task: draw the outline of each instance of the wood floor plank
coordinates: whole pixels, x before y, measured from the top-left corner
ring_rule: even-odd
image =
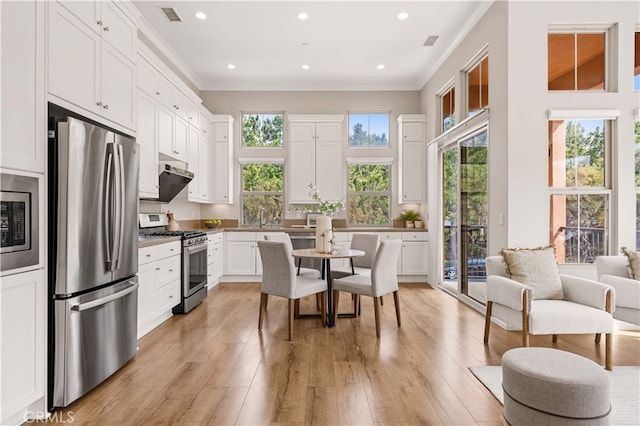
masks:
[[[46,424],[60,424],[72,412],[75,425],[139,425],[143,424],[210,425],[340,425],[393,424],[502,425],[502,406],[469,371],[469,366],[500,365],[504,352],[521,346],[521,332],[508,332],[493,324],[488,346],[483,344],[484,315],[441,291],[417,284],[401,284],[400,293],[403,324],[398,328],[391,298],[381,308],[381,339],[376,339],[372,299],[363,297],[361,316],[354,318],[339,318],[334,328],[323,327],[317,319],[295,319],[293,342],[288,341],[286,299],[270,298],[263,331],[257,329],[260,289],[257,283],[223,283],[213,290],[201,305],[186,315],[175,315],[138,341],[139,350],[133,360],[84,397],[63,409]],[[593,335],[561,335],[557,344],[553,344],[550,336],[531,336],[531,346],[554,347],[573,352],[604,364],[604,345],[595,345]],[[640,327],[629,327],[615,323],[613,365],[640,365]],[[305,298],[301,304],[301,312],[315,312],[315,298]],[[347,294],[341,298],[341,310],[353,309]]]

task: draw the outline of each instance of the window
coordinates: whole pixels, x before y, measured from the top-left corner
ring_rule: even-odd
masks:
[[[548,34],[548,90],[577,90],[584,91],[605,89],[605,50],[606,32],[560,32]]]
[[[374,163],[348,163],[348,216],[350,225],[390,225],[391,177],[391,163]]]
[[[635,37],[634,44],[635,48],[634,59],[634,91],[640,91],[640,32],[635,32]]]
[[[442,125],[441,131],[445,132],[454,126],[455,122],[455,87],[451,86],[441,97],[441,111],[442,117],[441,121]]]
[[[280,113],[265,114],[259,113],[242,113],[242,147],[283,147],[283,132],[284,114]]]
[[[609,121],[601,119],[587,120],[549,120],[549,185],[551,193],[550,208],[550,242],[555,245],[558,263],[592,263],[596,256],[608,254],[608,221],[610,196],[607,153]]]
[[[472,116],[479,112],[483,108],[488,107],[489,93],[489,85],[488,81],[489,73],[488,64],[489,58],[487,56],[471,69],[467,74],[467,88],[468,92],[467,96],[468,100],[468,116]]]
[[[262,217],[263,224],[281,224],[284,210],[284,166],[283,162],[274,162],[270,163],[264,162],[248,162],[241,164],[242,182],[241,192],[242,224],[249,225],[259,225]]]
[[[349,147],[389,147],[389,142],[388,138],[389,132],[389,123],[390,113],[370,113],[372,114],[349,113]]]

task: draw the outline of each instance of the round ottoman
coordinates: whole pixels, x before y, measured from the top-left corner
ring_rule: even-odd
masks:
[[[502,362],[504,401],[504,418],[509,425],[609,425],[610,402],[609,383],[607,375],[602,367],[587,358],[567,352],[548,348],[534,348],[529,347],[509,350],[503,355]]]

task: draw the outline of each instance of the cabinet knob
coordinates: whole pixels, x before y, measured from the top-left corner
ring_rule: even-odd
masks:
[[[103,30],[108,32],[109,31],[109,27],[107,26],[106,25],[103,29]]]
[[[98,20],[96,23],[98,24],[96,25],[102,25],[103,24],[102,20]]]
[[[99,101],[95,104],[98,106],[102,106],[103,105],[101,101]]]
[[[103,106],[104,109],[109,109],[109,105],[106,104],[104,105]]]
[[[159,93],[157,90],[156,95],[160,95],[160,91]]]
[[[151,256],[151,254],[149,253],[145,255],[147,256],[146,257],[150,258]]]
[[[161,269],[158,267],[156,267],[155,270],[158,271]]]
[[[169,272],[173,272],[173,269],[169,269],[168,273]]]
[[[173,295],[169,295],[169,299],[173,299]]]

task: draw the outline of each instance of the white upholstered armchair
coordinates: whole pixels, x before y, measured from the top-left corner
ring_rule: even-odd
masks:
[[[631,277],[629,271],[629,264],[627,256],[619,255],[621,256],[600,256],[596,257],[595,262],[599,281],[614,288],[616,293],[615,306],[613,317],[620,320],[640,325],[640,280],[636,280]]]
[[[492,317],[502,321],[508,330],[522,330],[523,346],[529,346],[529,334],[538,335],[552,334],[555,343],[559,334],[596,334],[596,344],[600,343],[600,333],[606,333],[605,369],[612,370],[612,341],[613,321],[612,314],[614,295],[614,290],[607,285],[578,277],[558,274],[561,287],[559,296],[555,298],[540,298],[543,292],[513,279],[502,256],[486,257],[487,279],[487,300],[484,339],[486,345],[488,341]]]

